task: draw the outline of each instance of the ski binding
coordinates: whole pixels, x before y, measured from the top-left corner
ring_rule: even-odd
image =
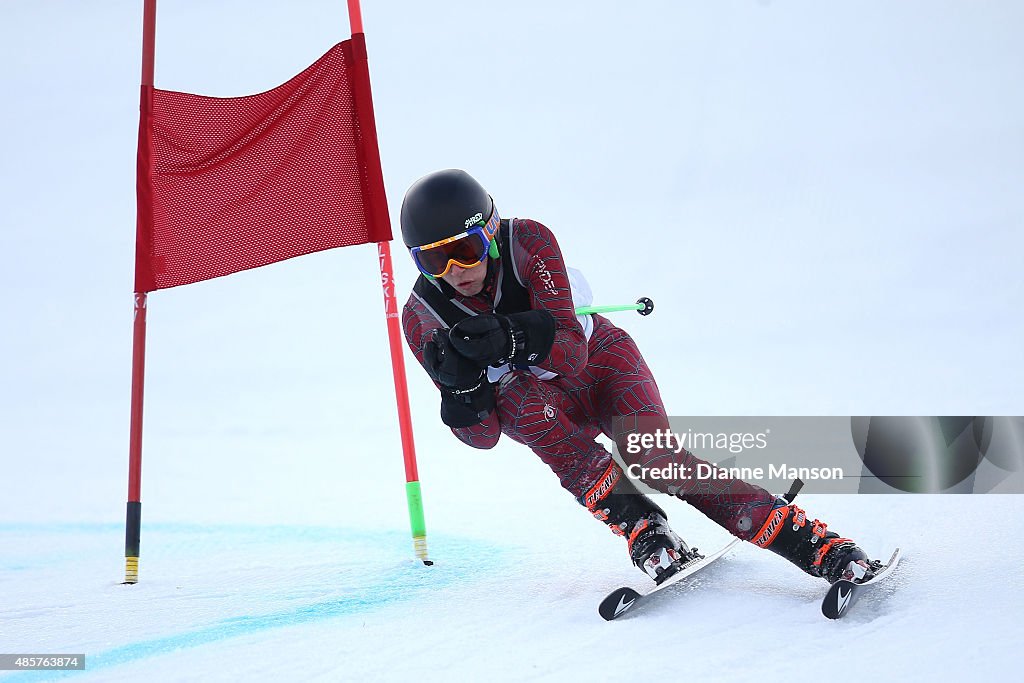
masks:
[[[705,556],[698,553],[696,548],[691,549],[691,556],[679,565],[677,570],[666,579],[646,592],[642,593],[630,587],[622,587],[615,590],[602,600],[599,606],[599,614],[606,620],[613,620],[664,589],[681,581],[705,568],[713,562],[723,556],[740,542],[740,539],[735,539],[713,554]]]

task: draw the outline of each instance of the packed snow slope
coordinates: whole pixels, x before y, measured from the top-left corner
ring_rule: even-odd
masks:
[[[504,441],[487,453],[460,445],[438,421],[436,392],[407,354],[432,568],[413,563],[377,264],[372,245],[323,253],[150,296],[140,584],[121,586],[127,463],[141,1],[6,3],[0,15],[3,153],[0,162],[0,653],[86,653],[84,673],[0,673],[0,680],[436,680],[672,677],[716,681],[780,678],[818,682],[826,670],[853,677],[926,681],[1005,678],[1019,667],[1023,507],[1018,496],[805,496],[802,506],[880,557],[898,545],[907,553],[897,575],[840,622],[826,622],[817,610],[824,584],[748,544],[652,606],[611,624],[597,617],[598,600],[618,584],[644,585],[619,540],[584,513],[529,450]],[[814,3],[808,0],[612,3],[363,2],[383,168],[393,218],[409,183],[435,168],[464,167],[488,187],[503,215],[533,217],[554,229],[569,263],[587,274],[598,304],[654,298],[654,316],[617,315],[642,348],[673,415],[1021,415],[1024,186],[1024,55],[1019,38],[1024,6],[1012,1]],[[162,88],[226,97],[264,91],[290,78],[349,33],[344,3],[324,0],[160,2],[155,81]],[[712,550],[728,537],[680,501],[663,501],[676,528],[694,545]],[[416,272],[398,248],[395,273],[403,300]]]
[[[116,585],[116,548],[123,531],[115,524],[0,525],[6,555],[0,569],[4,651],[87,652],[87,671],[67,673],[86,680],[390,680],[503,680],[538,679],[623,680],[664,668],[701,681],[753,680],[767,674],[799,681],[817,681],[828,660],[866,680],[999,680],[1016,669],[1021,631],[1016,615],[1023,607],[1020,549],[1004,540],[1024,531],[1018,502],[1013,496],[847,496],[804,501],[881,554],[898,542],[908,554],[896,575],[860,601],[843,621],[829,622],[818,610],[825,582],[801,574],[777,557],[747,545],[653,603],[610,623],[599,618],[595,606],[612,587],[646,581],[629,563],[617,539],[567,507],[540,500],[525,513],[536,534],[519,534],[489,506],[458,502],[462,515],[494,520],[467,524],[476,534],[450,535],[439,523],[431,544],[437,564],[429,568],[411,561],[402,531],[381,531],[367,514],[359,526],[152,524],[145,529],[144,578],[134,587]],[[727,539],[694,511],[671,505],[676,526],[694,543],[710,549]],[[11,680],[47,680],[62,676],[12,674]]]

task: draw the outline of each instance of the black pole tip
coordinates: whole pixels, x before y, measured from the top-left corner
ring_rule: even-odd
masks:
[[[426,560],[422,560],[423,564],[427,566],[433,566],[434,562],[432,560],[428,560],[424,559]]]
[[[638,309],[638,313],[643,316],[646,316],[653,312],[654,308],[654,304],[653,300],[648,297],[642,297],[635,303],[643,305],[643,309]]]

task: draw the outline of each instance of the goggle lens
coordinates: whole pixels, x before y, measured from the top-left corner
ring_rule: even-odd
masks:
[[[411,254],[421,272],[431,277],[440,278],[447,274],[454,263],[466,269],[480,265],[487,256],[493,239],[497,231],[500,220],[497,211],[492,211],[492,215],[485,223],[481,222],[464,233],[436,243],[412,248]]]
[[[465,268],[473,267],[480,264],[486,253],[490,244],[484,241],[481,231],[475,231],[456,240],[426,249],[419,249],[415,255],[418,265],[422,271],[435,277],[440,277],[447,273],[451,261]]]

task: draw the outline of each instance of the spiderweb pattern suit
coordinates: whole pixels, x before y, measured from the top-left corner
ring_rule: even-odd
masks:
[[[513,370],[496,382],[496,410],[478,425],[451,430],[461,441],[477,449],[493,448],[502,434],[529,447],[557,476],[561,486],[582,503],[587,492],[619,465],[595,437],[602,432],[616,443],[627,465],[636,463],[644,468],[662,468],[674,462],[691,473],[701,461],[689,452],[652,448],[631,456],[625,447],[627,434],[669,428],[668,418],[655,379],[631,336],[601,315],[593,315],[593,330],[588,339],[574,311],[568,274],[557,241],[549,229],[533,220],[513,219],[510,238],[511,252],[489,260],[485,288],[476,296],[463,296],[448,287],[445,294],[476,314],[493,312],[499,277],[518,277],[529,293],[530,308],[549,310],[557,324],[553,347],[540,368],[558,376],[544,380],[529,370]],[[737,537],[748,540],[762,527],[777,498],[764,489],[736,479],[694,480],[644,480],[654,489],[678,496]],[[407,341],[420,364],[424,363],[424,344],[442,323],[415,294],[405,304],[402,321]]]

